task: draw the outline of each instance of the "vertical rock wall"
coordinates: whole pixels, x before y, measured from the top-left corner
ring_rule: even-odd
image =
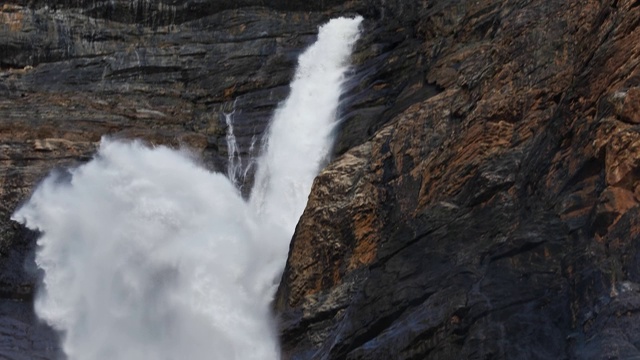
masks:
[[[360,13],[366,17],[364,34],[354,55],[354,76],[345,95],[335,160],[317,177],[308,207],[300,221],[275,306],[281,320],[284,356],[293,359],[450,359],[454,358],[531,359],[594,359],[638,356],[640,269],[638,250],[638,131],[640,7],[637,1],[439,0],[417,1],[384,0],[300,2],[221,1],[11,1],[0,7],[0,328],[0,355],[7,358],[53,358],[57,353],[53,332],[35,321],[29,307],[38,274],[31,261],[35,237],[9,221],[8,216],[50,169],[88,160],[101,136],[141,137],[154,144],[187,145],[211,168],[224,170],[226,155],[224,114],[236,110],[234,121],[241,152],[250,157],[250,143],[261,134],[274,107],[286,96],[297,54],[314,39],[317,25],[334,15]]]
[[[640,84],[640,5],[633,1],[488,1],[431,1],[416,3],[408,14],[399,2],[380,10],[378,25],[399,21],[397,31],[411,34],[397,46],[407,45],[413,52],[395,60],[406,65],[410,58],[420,63],[404,91],[416,94],[366,141],[344,153],[319,175],[292,242],[290,256],[275,305],[282,319],[285,358],[295,359],[571,359],[633,358],[640,355],[637,311],[640,307],[638,207],[637,95]],[[383,10],[397,13],[393,20],[382,20]]]
[[[31,306],[39,274],[33,262],[36,236],[9,220],[10,215],[29,195],[32,189],[50,170],[74,165],[90,159],[102,135],[120,138],[141,138],[152,144],[189,147],[211,169],[223,170],[227,159],[225,114],[234,111],[234,127],[241,155],[251,157],[251,143],[258,141],[276,105],[285,98],[299,52],[315,39],[318,24],[327,18],[323,13],[260,7],[226,6],[221,2],[179,2],[117,1],[83,1],[31,2],[9,1],[0,5],[0,357],[10,359],[56,358],[59,352],[56,337],[52,330],[36,320]]]

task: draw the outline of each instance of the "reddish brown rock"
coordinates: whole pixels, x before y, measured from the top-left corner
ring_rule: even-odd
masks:
[[[296,53],[312,40],[317,25],[329,16],[358,12],[366,17],[362,38],[354,55],[354,78],[347,86],[335,158],[317,178],[297,229],[275,306],[281,325],[284,358],[295,359],[591,359],[639,357],[640,326],[640,197],[638,95],[640,84],[640,6],[636,0],[541,0],[325,1],[314,4],[276,0],[268,10],[261,1],[210,1],[132,2],[128,0],[55,2],[12,0],[0,9],[0,182],[1,280],[0,325],[19,340],[13,348],[24,350],[36,328],[27,310],[36,276],[18,270],[34,246],[34,236],[8,221],[8,215],[50,168],[86,160],[103,134],[177,146],[185,144],[198,151],[211,168],[224,166],[224,113],[241,108],[237,133],[244,156],[254,134],[259,134],[277,101],[285,96]],[[49,345],[37,336],[31,354],[41,356]]]
[[[618,92],[612,95],[612,103],[614,104],[616,113],[621,120],[634,124],[640,123],[640,88],[635,87],[625,91]]]
[[[489,1],[434,1],[413,7],[412,15],[405,12],[397,26],[414,28],[416,55],[416,66],[426,81],[413,84],[437,84],[440,93],[417,96],[364,144],[336,159],[319,177],[296,233],[275,306],[281,316],[285,358],[292,359],[552,359],[632,358],[639,355],[640,319],[635,315],[640,308],[640,242],[638,222],[638,133],[635,96],[640,82],[640,7],[635,1],[551,1],[503,2]],[[420,95],[419,87],[407,85],[409,91]],[[390,11],[402,12],[401,4],[393,4]],[[364,197],[370,202],[364,210],[360,206]]]
[[[599,202],[596,208],[595,222],[604,232],[613,224],[624,214],[632,208],[638,205],[634,195],[631,191],[616,187],[609,187],[604,190],[600,196]]]

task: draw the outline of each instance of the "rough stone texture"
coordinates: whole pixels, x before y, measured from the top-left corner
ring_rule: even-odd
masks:
[[[640,131],[638,113],[640,85],[640,3],[636,1],[435,1],[420,2],[399,18],[398,29],[413,35],[398,44],[409,46],[415,59],[421,59],[411,90],[419,95],[422,88],[435,86],[437,93],[413,97],[405,108],[364,143],[350,149],[330,164],[316,179],[308,205],[298,225],[275,306],[281,318],[284,357],[292,359],[640,359],[640,206]],[[399,4],[388,4],[388,11],[400,10]]]
[[[33,267],[34,236],[7,219],[49,169],[88,160],[101,136],[140,137],[154,144],[187,145],[212,169],[225,169],[225,113],[233,113],[242,156],[250,157],[251,142],[259,138],[274,107],[286,96],[296,57],[314,38],[317,26],[332,15],[360,13],[365,16],[364,31],[353,58],[354,70],[342,108],[343,119],[335,150],[337,158],[318,176],[294,237],[285,274],[274,305],[280,320],[285,359],[607,359],[640,357],[640,117],[640,2],[631,0],[462,0],[260,1],[157,1],[11,0],[0,6],[0,355],[12,359],[55,358],[59,352],[53,331],[35,320],[29,306],[39,274]]]
[[[9,220],[10,215],[29,195],[33,187],[52,169],[76,165],[90,159],[102,136],[121,138],[141,138],[150,143],[187,147],[199,156],[208,168],[225,171],[227,160],[225,114],[233,113],[234,131],[245,166],[249,165],[273,110],[288,94],[288,87],[299,53],[314,40],[318,26],[335,14],[351,14],[365,6],[337,0],[315,2],[254,0],[236,1],[201,0],[185,1],[91,0],[31,1],[11,0],[0,3],[0,357],[14,359],[56,358],[60,352],[54,331],[35,320],[31,306],[40,274],[33,263],[36,235]],[[396,99],[414,73],[414,69],[398,59],[416,52],[406,44],[397,46],[411,36],[394,21],[387,27],[370,22],[359,53],[354,57],[362,71],[352,80],[344,111],[344,128],[336,152],[342,152],[364,141],[402,108],[396,107]],[[252,170],[246,179],[245,194],[252,180]]]
[[[256,7],[204,12],[183,11],[175,16],[180,19],[160,25],[120,17],[119,9],[107,17],[97,2],[59,2],[57,6],[44,7],[42,2],[11,2],[0,5],[0,357],[10,359],[56,358],[59,353],[56,337],[52,330],[35,320],[31,303],[39,275],[33,262],[35,236],[9,220],[10,215],[29,195],[32,189],[51,169],[73,165],[90,159],[102,136],[145,139],[148,143],[187,147],[200,156],[210,169],[224,170],[227,158],[225,113],[232,113],[236,137],[243,157],[250,157],[251,143],[259,140],[276,105],[286,97],[297,56],[302,49],[314,39],[318,24],[327,17],[319,13],[286,12]],[[151,2],[134,1],[130,4],[147,4]]]

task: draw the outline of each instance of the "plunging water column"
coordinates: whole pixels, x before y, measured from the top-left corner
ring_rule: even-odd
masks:
[[[63,334],[63,349],[70,360],[222,359],[257,360],[278,359],[278,345],[269,304],[287,256],[288,243],[305,205],[312,181],[328,153],[341,88],[361,18],[333,20],[320,28],[318,39],[300,58],[290,96],[275,114],[258,166],[256,184],[249,201],[244,201],[230,180],[223,175],[205,170],[189,154],[164,147],[150,148],[139,142],[120,142],[103,139],[93,160],[77,168],[52,174],[37,188],[28,202],[14,214],[13,219],[41,232],[36,262],[44,272],[43,284],[36,301],[36,313]]]

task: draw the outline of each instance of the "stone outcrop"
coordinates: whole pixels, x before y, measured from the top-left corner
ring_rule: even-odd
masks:
[[[35,319],[30,307],[39,274],[32,263],[36,236],[9,220],[9,216],[48,170],[89,160],[101,136],[140,137],[153,144],[186,145],[201,156],[208,168],[223,170],[227,160],[225,113],[234,112],[234,126],[243,157],[251,157],[251,143],[260,137],[276,104],[286,97],[297,54],[314,39],[317,25],[334,15],[359,13],[365,16],[364,31],[353,58],[354,70],[346,92],[334,159],[318,177],[292,241],[290,255],[274,306],[280,320],[285,359],[595,359],[640,357],[640,249],[639,245],[640,161],[640,2],[631,0],[511,0],[432,0],[421,2],[391,0],[259,1],[9,0],[0,6],[0,357],[12,359],[55,358],[59,351],[54,332]]]

